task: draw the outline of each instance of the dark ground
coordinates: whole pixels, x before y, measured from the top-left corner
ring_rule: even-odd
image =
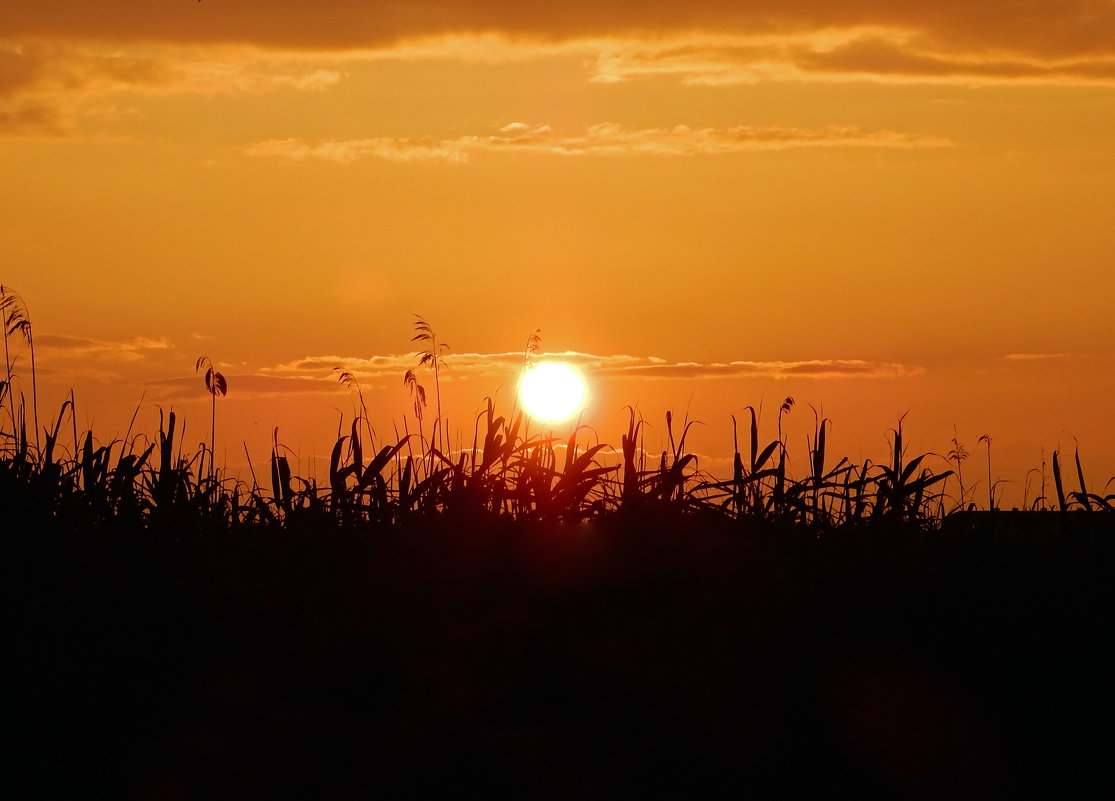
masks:
[[[574,528],[438,526],[379,534],[277,533],[189,538],[56,537],[23,529],[2,534],[7,679],[4,702],[11,798],[391,798],[484,792],[493,797],[611,799],[642,793],[691,797],[809,797],[849,790],[855,798],[1062,798],[1109,795],[1113,786],[1115,529],[1111,515],[1035,513],[1020,519],[1001,514],[956,520],[943,532],[840,535],[823,541],[784,532],[764,534],[663,517]]]

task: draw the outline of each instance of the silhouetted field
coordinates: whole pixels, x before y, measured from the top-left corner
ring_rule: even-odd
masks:
[[[521,415],[499,416],[489,401],[469,442],[449,443],[437,416],[425,435],[417,379],[408,374],[420,432],[377,443],[355,377],[341,375],[358,396],[360,412],[332,450],[327,487],[294,474],[278,442],[271,456],[268,488],[224,475],[213,462],[213,440],[190,456],[169,413],[155,436],[102,443],[77,431],[71,399],[46,427],[13,388],[11,360],[0,395],[0,468],[10,780],[23,798],[423,797],[480,792],[514,798],[613,798],[634,795],[809,797],[845,790],[857,798],[1070,798],[1111,783],[1115,498],[1088,491],[1077,459],[1077,491],[1067,487],[1054,454],[1055,503],[1039,495],[1026,512],[976,511],[960,476],[962,445],[953,441],[959,497],[943,493],[951,471],[933,474],[923,456],[908,458],[898,424],[889,463],[855,465],[825,454],[826,421],[818,419],[801,477],[790,474],[779,409],[779,436],[763,444],[754,408],[729,479],[704,474],[668,415],[669,449],[652,458],[633,412],[612,465],[602,443],[528,433]],[[198,360],[214,405],[228,385],[207,360]],[[5,295],[5,334],[32,335]],[[428,325],[417,336],[439,352]]]
[[[314,798],[365,797],[370,790],[400,796],[481,790],[521,798],[614,797],[635,791],[777,795],[852,790],[859,797],[1060,797],[1109,780],[1112,702],[1112,531],[1105,515],[1077,515],[1054,531],[1013,531],[962,520],[939,531],[882,530],[821,539],[790,529],[746,528],[663,512],[577,524],[409,524],[371,535],[341,530],[207,532],[177,540],[155,529],[112,537],[21,531],[5,535],[4,582],[8,618],[9,712],[13,763],[42,798],[66,792],[122,798],[263,797],[292,792]]]

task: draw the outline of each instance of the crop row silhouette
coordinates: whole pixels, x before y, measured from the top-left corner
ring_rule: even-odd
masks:
[[[677,425],[670,411],[665,414],[668,448],[652,458],[644,446],[644,420],[630,407],[619,451],[597,440],[589,427],[575,424],[568,439],[530,431],[530,420],[517,408],[500,415],[490,397],[475,421],[471,441],[450,442],[442,416],[438,378],[447,347],[421,316],[415,324],[419,366],[431,369],[435,382],[436,414],[428,437],[424,428],[426,393],[413,370],[403,380],[413,399],[420,431],[397,434],[394,442],[378,445],[359,383],[353,373],[339,370],[338,379],[360,399],[347,433],[338,437],[330,454],[327,484],[295,474],[277,438],[271,453],[269,486],[263,486],[252,469],[250,483],[217,466],[214,459],[216,399],[229,391],[228,383],[205,355],[196,362],[212,401],[210,441],[187,453],[174,411],[162,415],[155,440],[128,432],[123,439],[99,445],[91,430],[78,435],[72,391],[49,427],[39,428],[32,325],[24,300],[8,287],[0,286],[6,372],[0,387],[0,493],[7,508],[65,529],[109,528],[134,532],[153,527],[200,530],[244,528],[378,528],[422,520],[483,522],[489,520],[574,522],[612,515],[682,514],[765,528],[790,528],[825,535],[864,529],[900,528],[919,531],[935,528],[952,512],[970,507],[962,482],[959,502],[942,491],[952,471],[934,472],[927,464],[928,453],[908,458],[901,419],[892,431],[889,463],[833,461],[827,451],[828,420],[816,415],[803,477],[790,476],[782,418],[795,404],[789,397],[779,407],[777,436],[765,444],[759,434],[760,412],[748,405],[744,449],[735,430],[732,477],[719,479],[701,470],[696,455],[685,450],[692,420]],[[1115,496],[1088,492],[1077,454],[1078,491],[1066,491],[1058,452],[1052,455],[1057,510],[1115,511]],[[15,337],[25,341],[31,356],[31,404],[15,388]],[[524,369],[537,354],[540,338],[536,330],[527,340]],[[959,468],[967,453],[955,438],[948,459]],[[59,441],[68,411],[73,450]],[[1044,491],[1026,508],[1048,509]],[[989,507],[995,508],[994,488],[989,475]],[[30,413],[34,435],[26,429]]]

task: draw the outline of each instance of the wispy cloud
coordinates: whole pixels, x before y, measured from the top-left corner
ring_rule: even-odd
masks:
[[[849,359],[826,359],[822,360],[777,361],[739,361],[704,363],[688,362],[668,363],[654,362],[626,364],[613,367],[602,365],[601,374],[652,379],[681,379],[750,378],[761,377],[778,379],[795,378],[831,379],[907,377],[924,373],[924,368],[902,364]]]
[[[157,364],[160,356],[172,350],[174,346],[165,338],[136,337],[128,340],[112,341],[43,333],[35,335],[34,342],[40,357],[36,365],[36,373],[43,382],[69,388],[87,383],[110,384],[135,381],[137,366],[142,370]],[[21,343],[14,359],[19,364],[25,356],[25,347]],[[25,383],[30,376],[23,375]]]
[[[294,375],[273,375],[266,372],[233,372],[225,370],[224,374],[228,384],[228,398],[237,402],[284,396],[334,394],[344,391],[336,382],[323,377]],[[206,391],[200,379],[196,376],[153,379],[144,383],[150,400],[160,402],[208,399]]]
[[[94,358],[125,361],[134,361],[142,359],[154,352],[165,351],[173,347],[166,338],[135,337],[129,340],[115,341],[99,340],[52,334],[43,334],[35,337],[35,343],[38,348],[55,352],[57,358]]]
[[[21,96],[98,95],[119,91],[210,94],[265,91],[280,88],[314,91],[330,88],[344,77],[339,70],[296,54],[269,54],[237,48],[213,51],[179,49],[159,52],[88,49],[39,43],[5,44],[0,40],[0,99]]]
[[[689,0],[683,3],[655,3],[652,11],[626,0],[537,0],[531,3],[508,3],[503,0],[415,0],[405,3],[369,3],[362,0],[320,0],[311,4],[294,0],[223,0],[219,3],[174,3],[153,14],[147,4],[92,0],[56,0],[50,3],[16,3],[5,9],[5,29],[10,37],[78,41],[149,42],[213,45],[223,43],[304,49],[353,49],[388,46],[404,39],[470,32],[500,33],[512,37],[564,40],[641,34],[654,39],[692,32],[769,33],[786,32],[815,33],[861,26],[866,20],[884,28],[909,30],[928,41],[968,52],[1016,51],[1050,56],[1115,51],[1115,6],[1102,0],[1059,0],[1050,3],[1027,0],[948,0],[880,3],[875,0],[801,0],[792,4],[776,0]]]
[[[725,362],[671,362],[658,357],[623,354],[600,355],[575,351],[565,351],[540,355],[540,361],[555,360],[570,363],[599,378],[617,377],[654,379],[725,378],[763,377],[776,378],[885,378],[919,375],[925,372],[924,367],[855,359],[832,359],[765,361],[737,360]],[[396,354],[363,358],[332,356],[313,356],[263,369],[261,373],[272,375],[329,378],[336,368],[347,370],[362,380],[401,379],[406,370],[414,368],[416,361],[414,354]],[[523,365],[523,354],[519,352],[500,353],[461,353],[448,355],[442,377],[449,381],[483,377],[515,377]]]
[[[314,62],[295,55],[276,55],[230,48],[216,53],[180,49],[155,55],[145,51],[124,52],[41,43],[0,43],[0,136],[56,136],[70,133],[81,115],[105,116],[104,98],[120,93],[208,95],[263,92],[284,89],[313,92],[328,89],[343,79],[342,70],[333,63]]]
[[[571,364],[584,372],[590,381],[629,380],[663,381],[701,379],[880,379],[918,376],[926,371],[919,366],[851,359],[801,360],[787,361],[673,362],[657,357],[625,354],[596,354],[573,351],[540,354],[539,361],[553,360]],[[229,387],[229,397],[238,400],[291,395],[343,395],[351,391],[338,380],[341,370],[350,372],[365,389],[396,387],[403,397],[403,375],[418,364],[414,353],[358,357],[335,355],[312,355],[287,362],[251,370],[223,368]],[[522,351],[490,353],[463,352],[447,354],[440,376],[444,383],[484,382],[490,387],[515,385],[524,363]],[[194,375],[152,380],[147,385],[151,399],[161,401],[205,398],[200,380]],[[433,379],[418,369],[420,383],[429,384]]]
[[[0,136],[20,136],[53,137],[65,135],[68,125],[67,116],[61,109],[49,104],[26,102],[4,104],[0,101]]]
[[[771,81],[872,81],[896,83],[942,83],[979,84],[1006,83],[1070,84],[1115,83],[1115,53],[1044,54],[1015,50],[964,49],[953,42],[935,41],[917,30],[874,26],[754,35],[697,35],[675,40],[620,40],[597,43],[591,75],[593,81],[611,83],[656,77],[672,77],[689,86],[723,86]]]
[[[581,28],[535,29],[492,9],[459,9],[445,25],[405,26],[388,34],[346,39],[357,30],[372,31],[385,15],[313,41],[302,36],[308,28],[321,32],[322,17],[315,16],[313,25],[271,42],[257,25],[235,37],[226,29],[198,29],[196,36],[184,35],[197,15],[192,8],[182,27],[136,39],[110,27],[116,7],[101,8],[78,43],[50,38],[58,19],[28,17],[25,38],[0,39],[0,136],[54,137],[76,131],[90,104],[114,95],[189,94],[214,95],[285,90],[312,92],[330,89],[345,79],[351,64],[373,60],[505,63],[557,57],[574,58],[584,65],[586,80],[607,84],[666,77],[688,86],[715,87],[773,81],[992,84],[1115,84],[1115,8],[1027,9],[1027,15],[1014,8],[1000,16],[942,7],[934,14],[895,13],[891,5],[847,13],[838,2],[829,11],[770,8],[745,25],[748,9],[735,10],[730,20],[710,7],[690,25],[664,23],[652,33],[633,16],[625,23],[618,7],[614,18]],[[281,150],[289,158],[325,158],[344,161],[371,155],[398,160],[464,160],[469,152],[501,144],[498,138],[472,136],[473,140],[419,141],[387,138],[311,143],[277,139],[257,145],[260,152]],[[348,6],[329,19],[360,18],[367,12]],[[553,142],[550,148],[580,152],[587,144]],[[1033,30],[1017,22],[1028,15],[1034,18]],[[490,19],[488,24],[468,24],[473,15]],[[139,23],[124,12],[120,24]],[[96,35],[102,17],[110,26]],[[1111,37],[1099,35],[1106,25]]]
[[[935,47],[924,42],[902,38],[866,36],[827,50],[805,51],[796,55],[795,64],[802,71],[861,79],[873,77],[880,80],[905,80],[922,82],[1007,83],[1115,83],[1115,58],[1109,56],[1061,57],[1042,57],[1020,53],[996,52],[967,52]]]
[[[372,157],[401,162],[439,160],[454,162],[468,161],[469,150],[477,149],[465,139],[444,140],[396,138],[381,137],[353,140],[328,140],[312,143],[297,138],[275,139],[255,143],[244,149],[248,156],[280,158],[293,161],[322,160],[344,163],[351,163],[367,157]]]
[[[70,365],[49,365],[37,366],[36,371],[38,378],[44,385],[51,384],[69,390],[79,385],[94,384],[117,384],[127,380],[125,376],[119,371],[77,362]],[[23,376],[24,391],[28,388],[28,376]]]
[[[17,3],[5,10],[4,35],[12,41],[81,43],[82,48],[155,46],[214,50],[218,48],[342,56],[389,51],[404,57],[481,58],[587,43],[601,55],[595,71],[601,80],[621,80],[644,74],[676,71],[694,83],[714,83],[790,76],[903,76],[939,80],[961,79],[1111,81],[1115,46],[1115,5],[1104,0],[1000,0],[879,3],[875,0],[745,0],[729,3],[707,0],[655,4],[653,13],[627,0],[570,0],[509,4],[500,0],[416,0],[406,3],[370,3],[359,0],[323,0],[310,4],[293,0],[223,0],[219,3],[175,3],[152,13],[146,5],[105,0],[55,0],[49,3]],[[96,67],[134,79],[153,65],[123,59]],[[27,71],[2,67],[0,75],[19,76]]]
[[[867,148],[904,149],[951,146],[951,141],[940,137],[911,135],[890,130],[864,131],[856,127],[834,126],[811,129],[798,128],[737,126],[724,128],[693,128],[682,124],[669,128],[632,129],[611,122],[592,125],[581,134],[560,134],[547,125],[509,124],[492,135],[463,137],[445,140],[382,137],[350,140],[327,140],[313,143],[294,138],[268,140],[250,145],[245,150],[248,156],[279,158],[297,161],[317,159],[347,164],[368,157],[399,161],[435,161],[464,162],[474,153],[531,153],[564,156],[687,156],[736,154],[797,148]]]
[[[1013,361],[1028,361],[1057,360],[1071,357],[1072,353],[1062,352],[1038,353],[1029,353],[1024,352],[1007,354],[1003,358]]]
[[[0,97],[63,92],[72,93],[89,89],[104,90],[113,88],[162,86],[171,80],[171,73],[163,60],[145,56],[87,52],[77,49],[36,43],[32,44],[0,44]]]

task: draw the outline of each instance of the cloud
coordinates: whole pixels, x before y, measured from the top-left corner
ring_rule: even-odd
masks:
[[[602,84],[666,76],[692,86],[718,86],[769,81],[875,81],[960,83],[1115,83],[1115,3],[1086,0],[1035,3],[1031,0],[923,1],[807,0],[790,4],[774,0],[661,2],[650,5],[617,0],[508,4],[491,0],[399,0],[369,4],[360,0],[327,0],[311,4],[283,0],[222,0],[218,3],[174,3],[152,15],[142,4],[94,0],[55,0],[50,3],[20,3],[5,12],[4,40],[0,42],[0,99],[18,97],[46,100],[118,91],[219,93],[328,89],[344,79],[347,62],[367,59],[460,60],[501,63],[576,54],[588,66],[587,78]]]
[[[156,55],[60,46],[56,44],[0,42],[0,136],[56,136],[70,132],[80,114],[105,116],[106,108],[101,99],[114,93],[183,94],[256,93],[284,89],[319,92],[336,84],[344,77],[339,69],[302,59],[229,49],[217,54],[192,51],[167,51]]]
[[[861,81],[980,84],[999,83],[1115,83],[1115,48],[1105,52],[1055,55],[1021,50],[961,49],[953,42],[936,41],[915,30],[870,25],[839,29],[732,35],[693,34],[682,39],[650,40],[629,39],[595,43],[591,81],[610,83],[656,77],[672,77],[689,86],[720,86],[757,83],[761,81]]]
[[[1072,354],[1065,352],[1057,352],[1053,353],[1016,353],[1006,354],[1003,358],[1013,361],[1028,361],[1055,360],[1069,358]]]
[[[229,43],[279,47],[334,49],[376,47],[408,38],[451,33],[493,33],[556,40],[637,34],[658,38],[681,32],[790,33],[843,29],[867,24],[915,31],[930,42],[968,50],[1010,50],[1057,56],[1115,51],[1115,6],[1103,0],[1058,0],[1052,3],[1029,0],[893,0],[884,4],[873,0],[758,0],[631,3],[627,0],[540,0],[530,3],[507,3],[501,0],[321,0],[311,3],[288,0],[224,0],[220,2],[163,4],[155,14],[147,4],[106,0],[54,0],[49,3],[16,2],[5,9],[5,29],[9,37],[121,42]]]
[[[9,136],[22,137],[26,136],[47,137],[55,137],[64,135],[68,126],[67,116],[62,109],[45,103],[17,103],[7,107],[0,103],[0,136]]]
[[[118,341],[109,341],[50,334],[43,334],[35,336],[35,344],[40,349],[55,352],[57,358],[94,358],[125,361],[134,361],[146,358],[152,352],[169,350],[173,345],[165,338],[136,337],[130,340]]]
[[[601,355],[574,351],[539,354],[538,361],[554,360],[570,363],[598,378],[688,379],[697,378],[886,378],[916,376],[925,373],[924,367],[854,359],[795,360],[790,361],[670,362],[659,357],[622,354]],[[404,373],[416,366],[416,355],[409,353],[361,358],[334,356],[311,356],[260,370],[262,374],[320,379],[334,381],[338,370],[347,370],[363,381],[397,381],[401,386]],[[446,355],[442,378],[450,381],[477,378],[515,378],[522,367],[524,357],[522,352],[451,354]]]
[[[59,93],[72,93],[89,89],[100,91],[132,87],[149,87],[163,85],[170,80],[170,71],[165,63],[156,58],[115,53],[98,53],[37,43],[0,45],[0,98],[31,95],[47,95]]]
[[[925,372],[923,367],[859,360],[736,361],[719,363],[671,362],[658,357],[623,354],[596,354],[572,351],[539,354],[538,361],[555,360],[575,365],[592,380],[668,380],[760,378],[777,379],[875,379],[918,376]],[[350,372],[364,390],[397,387],[400,398],[404,397],[403,377],[407,370],[414,369],[422,386],[432,387],[433,375],[418,367],[415,353],[366,356],[313,355],[252,370],[222,370],[228,382],[229,398],[239,401],[296,394],[342,396],[352,391],[338,380],[342,370]],[[514,386],[524,363],[524,353],[518,351],[491,353],[449,353],[445,358],[440,376],[443,383],[483,381],[492,386]],[[155,401],[199,400],[207,397],[199,377],[192,375],[147,381],[148,397]],[[64,337],[50,338],[50,346],[77,354],[96,352],[95,341]]]
[[[336,382],[323,378],[303,376],[281,376],[262,373],[232,373],[224,372],[228,387],[228,398],[236,402],[299,394],[336,394],[339,388]],[[155,402],[206,400],[209,396],[200,379],[194,376],[150,380],[145,384],[149,399]]]
[[[340,81],[344,75],[332,63],[293,54],[273,54],[241,48],[205,49],[171,48],[153,52],[148,50],[124,51],[39,43],[4,43],[0,40],[0,99],[16,97],[97,94],[118,91],[215,94],[223,92],[255,92],[283,88],[311,91],[327,89]]]
[[[136,337],[128,340],[113,341],[42,333],[34,335],[34,343],[38,354],[36,373],[43,382],[70,387],[87,383],[113,384],[132,380],[134,365],[141,362],[152,363],[157,356],[172,349],[173,345],[165,338]],[[12,353],[16,359],[25,358],[26,347],[21,342],[18,346],[19,354]],[[29,375],[24,375],[25,383]]]
[[[43,384],[52,384],[68,388],[89,383],[106,384],[117,384],[125,380],[123,375],[117,371],[97,367],[81,365],[59,367],[55,366],[36,366],[36,372]],[[30,382],[24,380],[25,386]]]
[[[735,361],[719,363],[699,363],[689,362],[632,364],[603,368],[600,374],[655,379],[773,378],[777,379],[796,378],[832,379],[837,378],[888,378],[913,376],[923,374],[925,368],[908,366],[898,363],[888,363],[859,360],[827,360],[792,361]]]
[[[245,149],[246,155],[302,161],[313,159],[349,163],[368,157],[397,161],[431,161],[465,162],[474,152],[539,153],[563,156],[628,156],[632,155],[677,156],[716,155],[802,148],[824,148],[839,147],[904,149],[951,146],[950,140],[928,136],[915,136],[890,130],[863,131],[856,127],[834,126],[813,129],[739,126],[724,128],[696,128],[680,125],[671,128],[629,129],[614,123],[597,124],[576,135],[561,135],[547,125],[531,126],[521,123],[513,123],[488,136],[466,136],[447,140],[382,137],[352,140],[329,140],[313,143],[298,139],[276,139],[255,143]]]
[[[795,60],[795,65],[805,71],[853,77],[871,77],[941,82],[946,80],[988,82],[1070,82],[1074,83],[1097,82],[1109,83],[1115,80],[1115,58],[1038,58],[1022,54],[951,52],[924,47],[915,42],[873,37],[857,39],[826,51],[803,52]]]
[[[320,378],[336,385],[340,371],[347,371],[362,381],[374,381],[389,380],[400,385],[407,370],[415,369],[418,373],[416,354],[410,353],[361,357],[330,355],[309,356],[261,369],[260,373],[282,376],[296,376],[306,378]],[[513,375],[523,366],[523,352],[487,353],[448,353],[444,358],[441,376],[444,381],[462,380],[466,378]]]
[[[255,143],[244,149],[248,156],[281,158],[294,161],[313,160],[323,160],[341,163],[350,163],[366,157],[373,157],[402,162],[437,160],[456,162],[468,161],[469,137],[462,140],[442,140],[381,137],[355,140],[328,140],[311,144],[296,138],[276,139]]]

